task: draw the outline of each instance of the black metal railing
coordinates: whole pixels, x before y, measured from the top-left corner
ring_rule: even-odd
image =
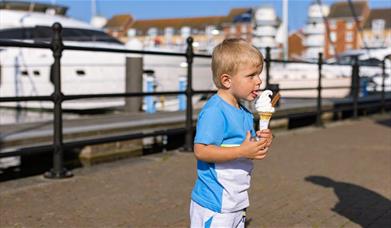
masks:
[[[52,66],[52,71],[54,82],[54,92],[49,96],[0,97],[0,102],[41,101],[50,101],[54,103],[54,109],[53,144],[19,149],[5,152],[0,151],[0,157],[14,156],[45,151],[53,151],[53,168],[44,175],[49,178],[62,178],[72,176],[70,172],[65,169],[64,164],[64,148],[74,148],[89,145],[154,136],[186,133],[185,139],[184,150],[188,151],[192,151],[194,130],[193,121],[193,112],[192,97],[196,94],[205,94],[217,92],[214,90],[193,90],[192,83],[192,71],[194,58],[211,58],[211,55],[195,54],[193,50],[193,40],[190,36],[187,40],[187,48],[185,53],[158,52],[150,51],[88,47],[70,46],[63,44],[61,36],[62,27],[58,22],[52,26],[53,36],[51,43],[33,43],[5,40],[0,40],[0,46],[7,47],[18,47],[51,49],[53,54],[54,62]],[[104,94],[64,95],[61,90],[61,58],[64,50],[92,51],[122,53],[185,57],[187,62],[187,87],[185,91],[145,92],[116,93]],[[62,102],[69,100],[99,98],[130,97],[165,95],[182,95],[185,94],[187,99],[185,128],[166,129],[145,134],[143,133],[127,134],[83,140],[75,140],[71,142],[63,143],[63,135]],[[322,126],[322,113],[333,110],[322,110],[322,90],[327,89],[351,89],[353,102],[352,107],[344,108],[340,108],[340,110],[349,109],[353,109],[355,119],[358,115],[359,73],[359,66],[357,57],[352,66],[352,83],[351,87],[340,86],[326,87],[322,87],[322,67],[324,64],[321,52],[317,63],[311,63],[296,61],[292,61],[272,60],[270,54],[270,48],[267,48],[265,61],[266,81],[266,88],[270,88],[270,69],[273,62],[282,63],[299,63],[318,64],[318,85],[314,88],[280,88],[280,90],[288,91],[301,90],[317,90],[316,126]],[[385,95],[385,59],[382,65],[383,79],[380,105],[383,112],[386,106]]]

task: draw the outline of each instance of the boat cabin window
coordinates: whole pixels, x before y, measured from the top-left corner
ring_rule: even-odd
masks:
[[[28,40],[32,40],[36,42],[50,42],[52,35],[52,30],[50,27],[42,26],[38,26],[34,28],[18,28],[6,29],[0,30],[0,39],[5,39]],[[62,37],[63,41],[91,42],[104,42],[121,44],[121,42],[110,36],[102,31],[85,29],[75,28],[63,28]]]

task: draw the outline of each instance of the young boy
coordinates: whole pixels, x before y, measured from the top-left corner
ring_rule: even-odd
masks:
[[[272,135],[270,130],[254,132],[252,113],[240,104],[240,100],[254,101],[257,97],[261,82],[260,75],[263,65],[263,56],[257,49],[242,39],[227,39],[215,47],[212,57],[212,64],[213,80],[218,90],[217,94],[213,95],[204,106],[199,115],[194,143],[194,150],[197,161],[197,171],[198,177],[192,192],[192,199],[190,207],[191,227],[244,227],[245,220],[244,211],[249,205],[248,195],[247,191],[250,186],[250,177],[253,166],[252,160],[261,160],[265,157],[272,140]],[[260,137],[261,141],[251,139],[256,136]]]

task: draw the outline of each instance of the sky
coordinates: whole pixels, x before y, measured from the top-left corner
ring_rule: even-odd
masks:
[[[264,5],[273,5],[278,15],[282,19],[282,0],[192,0],[95,0],[97,14],[104,17],[109,18],[116,14],[131,14],[136,20],[141,19],[152,19],[167,18],[190,17],[213,16],[220,16],[227,15],[232,8],[239,7],[256,7]],[[314,0],[289,0],[288,7],[289,31],[295,31],[303,27],[306,21],[308,6]],[[89,22],[91,17],[91,0],[38,0],[37,2],[53,3],[70,7],[68,8],[68,16],[85,21]],[[370,8],[391,8],[391,0],[368,0]],[[335,2],[342,0],[322,0],[323,3],[330,5]]]

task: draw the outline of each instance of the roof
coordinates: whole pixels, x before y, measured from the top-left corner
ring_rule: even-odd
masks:
[[[0,9],[18,10],[22,11],[41,12],[45,13],[48,9],[54,9],[55,13],[56,14],[61,15],[65,15],[67,11],[68,7],[58,5],[42,3],[35,2],[19,1],[0,1]]]
[[[152,20],[141,20],[135,21],[131,28],[135,28],[140,30],[145,31],[150,28],[153,27],[160,29],[163,29],[167,27],[171,27],[175,29],[179,29],[184,26],[188,26],[197,29],[202,29],[207,25],[220,25],[225,21],[225,17],[223,16],[212,16],[208,17],[204,17],[184,18],[160,19]]]
[[[345,2],[337,2],[331,5],[330,13],[328,17],[329,18],[340,18],[353,17],[353,12],[352,14],[348,1],[343,1]],[[358,16],[356,17],[360,17],[364,16],[365,11],[369,9],[367,1],[352,1],[353,6],[355,13]]]
[[[372,21],[378,19],[383,19],[385,22],[385,29],[390,29],[391,27],[391,8],[388,8],[384,9],[372,9],[364,25],[364,29],[371,29],[372,25]]]
[[[242,19],[238,17],[245,13],[251,13],[253,9],[249,8],[233,8],[227,16],[214,16],[200,17],[178,18],[157,19],[143,20],[139,20],[133,21],[133,17],[131,27],[140,30],[144,32],[152,27],[160,29],[163,29],[167,27],[171,27],[175,29],[180,29],[181,27],[188,26],[192,28],[199,29],[204,29],[208,25],[220,26],[225,23],[233,22]],[[116,15],[108,21],[105,27],[107,28],[122,27],[126,29],[126,23],[128,23],[130,15],[127,15],[129,17],[125,17],[126,15]]]
[[[134,20],[132,16],[128,14],[122,14],[120,15],[116,15],[112,17],[112,18],[108,20],[105,26],[105,28],[116,29],[125,28],[131,24]]]

